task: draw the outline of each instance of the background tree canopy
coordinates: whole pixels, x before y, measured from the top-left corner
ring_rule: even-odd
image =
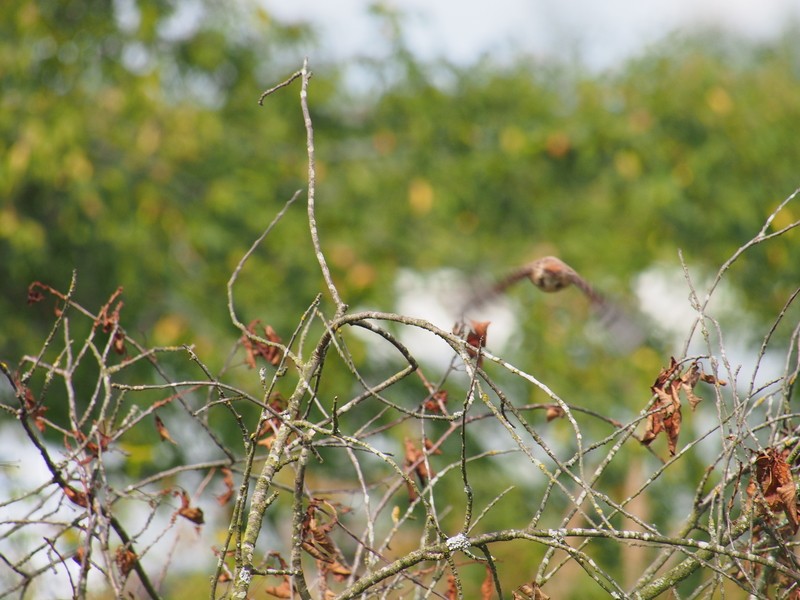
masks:
[[[658,261],[677,262],[676,248],[682,248],[690,262],[714,268],[749,236],[752,227],[797,185],[792,146],[798,109],[798,48],[793,33],[765,47],[705,31],[693,37],[675,37],[612,73],[588,74],[575,65],[543,64],[522,56],[514,65],[497,65],[488,59],[467,67],[417,63],[399,36],[393,55],[371,67],[383,83],[358,96],[341,86],[336,65],[319,64],[314,98],[319,145],[321,226],[329,232],[336,273],[349,302],[391,307],[397,268],[428,270],[446,267],[495,274],[546,251],[555,252],[625,296],[632,278]],[[295,68],[310,39],[308,30],[276,24],[265,12],[245,7],[232,12],[208,3],[189,10],[181,4],[40,6],[19,2],[10,4],[3,23],[2,180],[3,313],[29,316],[7,320],[0,343],[12,357],[41,335],[22,303],[27,285],[36,279],[64,287],[73,268],[78,270],[80,298],[101,298],[123,284],[130,328],[149,333],[165,344],[186,339],[215,339],[229,329],[220,293],[232,266],[282,202],[303,184],[305,165],[293,98],[275,97],[262,109],[255,103],[261,89]],[[288,218],[272,256],[259,255],[257,283],[239,290],[250,311],[261,313],[268,305],[271,323],[295,318],[295,298],[311,299],[319,287],[317,275],[299,271],[304,222]],[[789,244],[752,257],[732,274],[748,308],[772,314],[793,282],[774,277],[797,258]]]
[[[660,305],[638,305],[666,285],[671,297],[686,298],[677,250],[701,282],[757,232],[764,220],[800,183],[794,149],[800,121],[800,45],[795,29],[769,44],[756,44],[714,31],[673,37],[611,72],[593,73],[576,64],[544,62],[523,55],[509,65],[485,58],[467,66],[419,61],[404,43],[401,19],[377,13],[393,36],[388,57],[364,62],[365,85],[348,90],[343,66],[315,59],[313,32],[302,26],[281,24],[250,4],[97,2],[40,3],[8,0],[0,26],[0,191],[0,279],[0,350],[9,363],[38,350],[52,323],[52,304],[25,305],[26,289],[37,280],[66,291],[73,270],[77,271],[77,301],[96,309],[121,285],[124,289],[123,327],[154,345],[191,344],[214,373],[230,362],[243,378],[252,377],[240,353],[231,360],[227,350],[239,336],[227,315],[225,285],[239,259],[292,194],[306,185],[305,138],[295,93],[275,94],[258,106],[259,93],[298,68],[309,49],[314,79],[311,102],[317,145],[318,221],[335,280],[347,304],[393,311],[407,291],[400,283],[404,273],[439,281],[450,271],[490,280],[515,266],[547,253],[560,256],[623,305],[638,307],[648,317],[648,342],[628,354],[615,353],[586,334],[587,302],[577,294],[546,298],[524,287],[510,293],[515,321],[505,354],[567,397],[583,397],[621,417],[641,410],[654,376],[680,346]],[[313,263],[304,211],[294,206],[249,263],[236,289],[240,314],[270,324],[285,340],[324,283]],[[755,345],[796,286],[800,247],[794,230],[773,243],[752,249],[727,275],[730,302],[721,318],[750,327],[737,329],[745,349]],[[797,219],[797,206],[789,204],[772,223],[773,231]],[[345,380],[330,372],[323,384],[340,393]],[[352,350],[362,359],[370,349],[355,337]],[[780,327],[775,343],[790,339],[791,327]],[[422,291],[413,306],[439,301]]]

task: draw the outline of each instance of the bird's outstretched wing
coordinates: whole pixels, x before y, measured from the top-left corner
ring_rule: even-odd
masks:
[[[513,285],[526,279],[531,281],[536,287],[545,292],[551,293],[560,291],[570,286],[576,286],[589,300],[594,313],[609,331],[628,340],[624,345],[629,346],[638,345],[643,338],[641,330],[627,313],[622,310],[615,304],[609,301],[571,267],[557,257],[547,256],[533,261],[511,271],[492,286],[477,290],[464,309],[464,313],[473,311],[502,295]]]
[[[538,288],[545,292],[556,292],[573,285],[586,295],[596,309],[606,302],[604,297],[599,293],[571,267],[556,257],[547,256],[528,263],[511,271],[490,287],[477,290],[466,309],[476,308],[503,294],[513,285],[524,280],[529,280]]]
[[[574,284],[592,301],[601,299],[589,283],[579,275],[574,269],[558,258],[553,256],[546,256],[527,264],[511,273],[505,280],[509,281],[527,277],[541,290],[547,292],[555,292]]]

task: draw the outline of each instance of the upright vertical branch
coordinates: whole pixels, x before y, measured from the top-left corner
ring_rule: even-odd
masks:
[[[307,587],[302,562],[303,540],[303,524],[305,515],[304,508],[305,475],[309,454],[308,446],[303,444],[297,461],[292,510],[292,539],[291,566],[294,573],[292,580],[294,587],[302,600],[312,600]]]
[[[335,303],[337,316],[343,315],[347,308],[343,302],[334,283],[320,244],[315,213],[315,203],[316,185],[314,135],[313,126],[308,105],[308,85],[312,74],[308,69],[308,61],[306,57],[301,70],[301,85],[300,100],[307,138],[308,172],[308,220],[314,251],[328,289]]]

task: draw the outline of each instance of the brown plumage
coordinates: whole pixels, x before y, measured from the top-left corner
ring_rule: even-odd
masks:
[[[494,285],[475,294],[462,313],[472,312],[503,294],[516,283],[527,279],[542,291],[550,293],[560,291],[570,286],[575,286],[587,297],[595,314],[615,338],[615,344],[629,349],[638,346],[644,338],[643,331],[629,315],[599,293],[571,267],[555,256],[546,256],[533,261],[510,272]]]
[[[545,292],[556,292],[573,285],[583,292],[597,309],[606,303],[602,296],[595,291],[588,282],[578,275],[575,270],[558,258],[551,256],[546,256],[525,265],[513,271],[492,287],[492,295],[499,295],[503,293],[512,285],[524,279],[528,279],[541,290]]]

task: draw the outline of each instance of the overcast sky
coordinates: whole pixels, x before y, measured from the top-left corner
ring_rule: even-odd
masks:
[[[493,0],[489,2],[462,0],[392,0],[384,3],[406,13],[406,31],[413,49],[423,58],[444,57],[459,63],[467,63],[486,52],[501,56],[520,50],[542,56],[578,56],[588,66],[601,69],[609,67],[676,30],[694,26],[717,25],[755,39],[764,39],[775,35],[800,15],[800,0]],[[268,11],[280,20],[311,21],[320,32],[324,50],[332,59],[359,53],[363,54],[381,38],[380,26],[366,14],[372,0],[261,0]]]

